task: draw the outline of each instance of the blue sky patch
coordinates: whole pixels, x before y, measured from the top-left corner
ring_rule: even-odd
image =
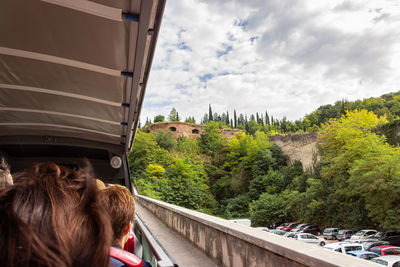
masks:
[[[226,50],[218,50],[217,53],[217,57],[220,57],[227,54],[232,50],[232,46],[230,45],[226,46],[228,45],[224,45],[225,49]]]

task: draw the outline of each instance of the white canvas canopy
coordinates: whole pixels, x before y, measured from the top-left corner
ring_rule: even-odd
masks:
[[[164,8],[166,0],[92,0],[1,0],[0,5],[0,136],[55,136],[76,138],[121,146],[126,152],[130,149],[137,126]]]

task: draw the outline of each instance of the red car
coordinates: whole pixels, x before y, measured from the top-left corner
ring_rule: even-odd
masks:
[[[281,230],[286,231],[290,231],[290,230],[295,228],[299,223],[295,222],[291,222],[293,223],[289,223],[289,225],[282,228],[281,229]]]
[[[392,255],[396,255],[400,256],[400,247],[395,246],[391,246],[388,245],[384,246],[379,246],[373,247],[369,250],[372,252],[374,252],[380,255],[381,256]]]

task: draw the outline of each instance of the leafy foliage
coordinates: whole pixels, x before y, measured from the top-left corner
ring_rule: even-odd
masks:
[[[247,117],[234,111],[232,120],[227,112],[220,115],[212,112],[211,105],[202,122],[206,124],[200,139],[189,139],[181,136],[176,141],[172,135],[163,132],[151,133],[138,132],[132,151],[129,156],[131,172],[140,193],[167,202],[217,215],[226,218],[251,218],[253,226],[266,225],[275,221],[291,220],[317,223],[321,228],[331,226],[346,228],[372,228],[400,230],[398,219],[400,215],[400,152],[398,145],[397,127],[400,123],[400,93],[353,102],[339,101],[333,105],[326,105],[307,115],[304,119],[291,122],[285,119],[278,120],[266,114]],[[268,134],[281,132],[316,131],[320,131],[318,140],[321,159],[311,172],[304,172],[300,162],[289,163],[288,158],[277,145],[269,143]],[[243,130],[230,140],[226,140],[221,134],[221,128],[230,125]],[[169,120],[180,118],[174,109],[169,116]]]

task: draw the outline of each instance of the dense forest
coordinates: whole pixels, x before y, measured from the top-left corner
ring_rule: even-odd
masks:
[[[171,133],[167,134],[161,131],[154,133],[138,132],[129,158],[132,178],[140,193],[153,198],[225,218],[251,218],[253,226],[264,226],[276,221],[293,221],[312,222],[324,227],[395,229],[400,230],[399,220],[400,216],[400,149],[398,145],[397,129],[400,112],[400,92],[354,102],[340,101],[332,105],[325,105],[298,121],[276,120],[266,115],[236,116],[236,110],[232,119],[227,112],[220,115],[212,113],[211,106],[201,122],[207,126],[199,139],[189,139],[182,137],[175,140]],[[321,160],[315,163],[312,169],[304,171],[300,162],[289,163],[287,158],[278,147],[269,141],[268,134],[297,132],[319,131],[318,143]],[[225,139],[220,133],[222,127],[235,127],[243,130],[230,140]],[[168,121],[180,121],[178,113],[174,108],[168,116]],[[154,118],[154,122],[164,121],[164,116],[159,115]],[[185,120],[194,123],[194,117]]]

